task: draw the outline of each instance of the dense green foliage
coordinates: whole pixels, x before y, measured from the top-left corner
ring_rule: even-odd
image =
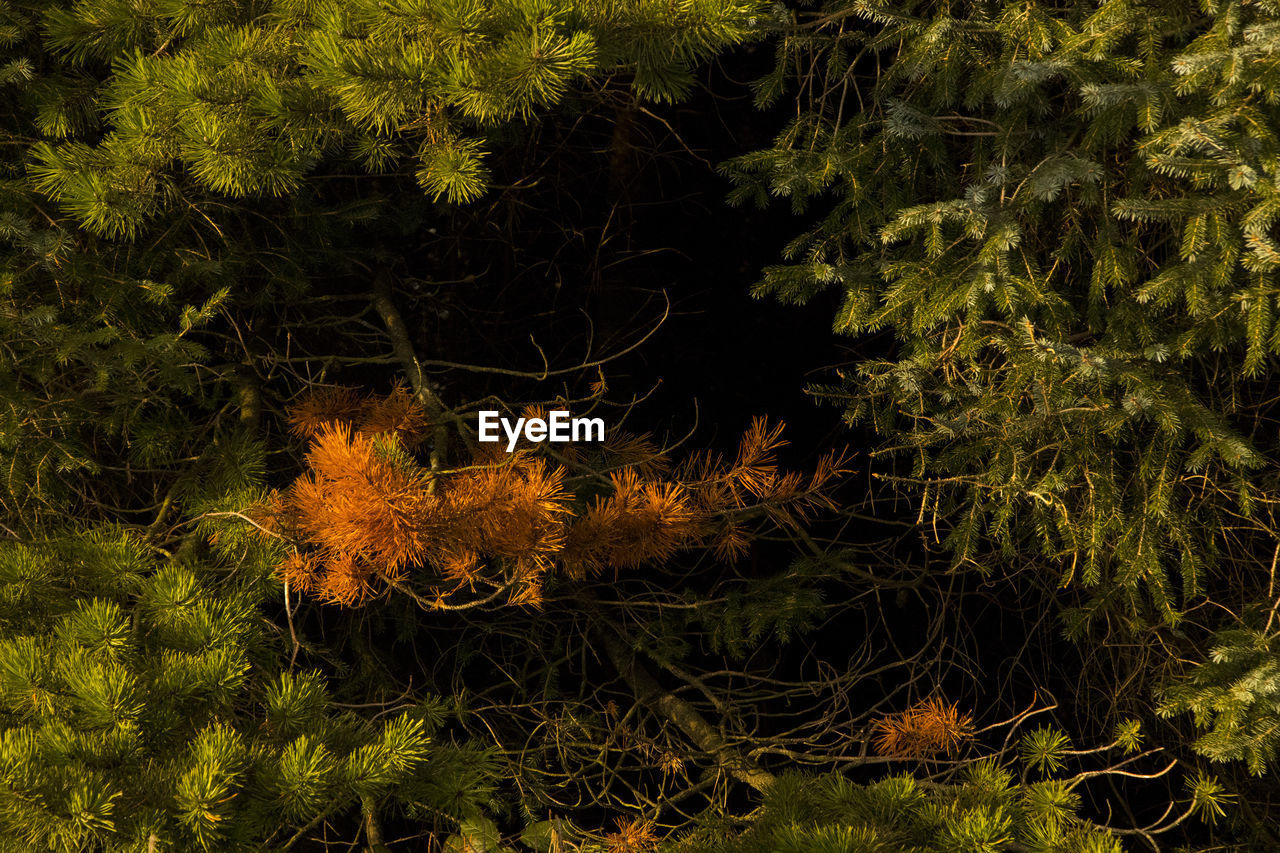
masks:
[[[1218,762],[1244,760],[1251,772],[1261,775],[1280,758],[1280,708],[1275,700],[1280,694],[1280,638],[1270,630],[1232,628],[1215,636],[1208,660],[1201,664],[1186,678],[1170,685],[1164,692],[1161,714],[1192,713],[1198,726],[1209,730],[1195,742],[1196,749]]]
[[[1271,781],[1280,747],[1280,625],[1276,621],[1276,360],[1280,350],[1280,4],[1267,0],[836,0],[767,5],[751,0],[23,0],[0,3],[0,734],[0,850],[209,851],[328,849],[649,853],[664,841],[701,853],[928,850],[1110,853],[1137,844],[1243,851],[1275,847],[1280,830]],[[757,253],[799,229],[754,291],[795,305],[827,301],[853,358],[809,390],[841,408],[856,440],[879,438],[864,472],[892,487],[892,499],[848,474],[850,455],[786,447],[781,429],[696,411],[719,431],[705,454],[644,403],[663,383],[643,350],[698,286],[715,294],[702,329],[727,327],[739,354],[766,344],[735,325]],[[531,406],[606,415],[607,446],[533,447],[495,457],[475,442],[475,412]],[[700,209],[684,178],[709,164],[694,136],[724,152],[733,203],[789,201],[789,224]],[[676,252],[717,257],[710,284],[651,282],[669,269],[646,238],[693,231]],[[773,407],[760,377],[751,414]]]
[[[1090,667],[1080,676],[1103,701],[1075,712],[1081,724],[1132,713],[1182,724],[1187,711],[1202,735],[1178,731],[1160,743],[1224,764],[1242,759],[1253,775],[1275,769],[1275,620],[1259,630],[1251,614],[1274,610],[1276,467],[1277,252],[1275,244],[1280,6],[1269,2],[870,2],[779,12],[777,65],[755,85],[758,104],[794,99],[797,112],[770,147],[727,162],[734,203],[787,200],[809,226],[785,246],[785,263],[768,266],[754,293],[802,304],[836,291],[835,332],[859,339],[858,360],[812,390],[881,436],[879,474],[950,554],[953,570],[1004,578],[1061,615]],[[1265,799],[1267,789],[1237,776],[1233,788]]]
[[[0,234],[5,243],[0,320],[13,370],[2,373],[5,427],[0,443],[9,511],[24,520],[64,492],[59,475],[93,473],[123,457],[148,472],[207,450],[210,423],[256,418],[261,410],[249,337],[225,328],[231,316],[249,326],[315,323],[302,296],[313,280],[388,262],[377,245],[426,227],[434,215],[426,197],[475,198],[485,187],[485,134],[516,136],[538,108],[554,105],[590,76],[627,75],[638,94],[659,99],[677,98],[689,85],[689,63],[751,34],[753,3],[657,3],[329,3],[136,3],[108,0],[69,4],[5,3],[5,86],[0,94],[4,118],[4,206]],[[360,175],[405,169],[417,175],[416,199],[398,199],[379,185],[350,187]],[[197,334],[217,317],[220,337]]]
[[[369,267],[398,263],[386,245],[449,217],[444,202],[475,199],[489,180],[484,152],[517,142],[542,110],[583,108],[580,99],[612,74],[640,98],[678,99],[692,83],[690,65],[753,33],[754,4],[731,3],[139,3],[104,2],[3,4],[4,51],[0,327],[5,363],[0,373],[4,596],[4,758],[0,830],[6,850],[228,850],[326,846],[335,831],[379,849],[385,820],[444,835],[489,807],[495,768],[458,727],[438,737],[449,703],[416,685],[397,682],[358,624],[347,621],[333,641],[292,621],[297,606],[273,575],[280,549],[255,539],[243,512],[263,498],[267,476],[288,468],[278,406],[307,385],[289,357],[321,341],[343,287],[367,287]],[[119,535],[92,532],[98,522],[125,525]],[[316,356],[322,366],[351,352],[340,348]]]
[[[94,529],[32,545],[6,543],[0,549],[0,710],[4,728],[0,738],[0,848],[13,851],[148,850],[257,850],[264,843],[280,849],[322,818],[393,797],[422,816],[474,814],[485,803],[491,771],[483,754],[431,742],[447,713],[446,703],[427,700],[376,722],[333,705],[323,676],[314,671],[291,670],[280,657],[288,648],[258,610],[271,587],[259,579],[226,580],[226,562],[213,556],[162,558],[135,537],[120,531]]]
[[[1081,583],[1108,600],[1172,621],[1206,591],[1206,574],[1254,546],[1225,541],[1223,528],[1263,528],[1275,489],[1270,401],[1259,376],[1280,347],[1274,324],[1277,256],[1267,231],[1275,215],[1277,11],[1272,4],[1131,2],[925,3],[832,4],[834,24],[801,26],[784,40],[778,74],[762,82],[757,97],[775,100],[790,83],[787,68],[804,69],[803,110],[769,149],[734,160],[735,200],[785,196],[797,210],[820,204],[823,216],[786,248],[790,263],[769,268],[756,291],[801,303],[827,287],[843,294],[834,328],[845,335],[890,330],[899,342],[894,358],[864,360],[828,395],[846,405],[850,419],[870,421],[907,465],[926,512],[941,518],[956,562],[989,569],[987,543],[998,545],[1004,561],[1038,552],[1050,558],[1060,584]]]
[[[714,843],[693,837],[680,849],[724,853],[815,853],[838,850],[850,853],[927,853],[977,853],[1015,849],[1038,853],[1118,853],[1122,849],[1115,838],[1075,816],[1080,798],[1062,781],[1045,781],[1017,786],[1009,774],[986,762],[972,765],[954,785],[923,784],[908,776],[892,776],[862,787],[837,776],[814,779],[797,775],[783,776],[765,798],[763,813],[746,832],[728,842]]]
[[[239,197],[296,193],[310,173],[329,160],[377,172],[411,158],[420,184],[431,196],[460,202],[477,198],[485,189],[484,133],[553,105],[589,76],[626,70],[638,95],[658,100],[680,97],[691,83],[689,65],[750,34],[756,4],[727,1],[669,4],[640,0],[616,2],[327,2],[237,2],[201,5],[92,0],[26,20],[31,32],[41,26],[45,48],[62,61],[56,73],[41,75],[41,107],[34,117],[41,134],[68,142],[35,144],[32,181],[97,234],[132,235],[150,216],[203,190]],[[110,80],[94,85],[84,71],[103,62],[113,65]],[[184,169],[181,180],[169,168],[176,163]]]

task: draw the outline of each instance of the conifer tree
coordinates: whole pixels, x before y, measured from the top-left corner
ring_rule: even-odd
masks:
[[[0,376],[4,398],[5,510],[26,519],[77,492],[77,477],[102,473],[106,456],[130,455],[130,463],[150,471],[203,452],[209,415],[229,404],[250,424],[272,405],[256,364],[279,337],[308,325],[304,296],[316,281],[352,276],[367,284],[369,267],[395,264],[389,236],[439,224],[449,201],[475,198],[486,186],[484,152],[501,150],[543,114],[562,107],[607,76],[624,79],[637,98],[674,99],[689,89],[692,63],[754,34],[756,4],[728,2],[666,3],[225,3],[198,5],[89,0],[60,3],[12,2],[3,5],[4,203],[0,234],[6,248],[0,321],[15,369]],[[157,503],[164,501],[169,484],[155,483]],[[269,326],[268,341],[243,331]]]
[[[795,112],[771,146],[726,163],[734,203],[787,201],[806,224],[756,285],[755,294],[802,304],[829,290],[840,299],[833,330],[858,339],[858,359],[814,391],[880,436],[877,472],[909,505],[929,539],[945,543],[954,572],[1013,578],[1019,589],[1063,616],[1091,670],[1072,676],[1107,698],[1102,708],[1079,708],[1086,721],[1129,713],[1170,718],[1162,745],[1196,761],[1189,748],[1216,762],[1242,759],[1258,773],[1274,758],[1271,635],[1247,615],[1274,609],[1275,470],[1276,302],[1273,195],[1280,114],[1275,100],[1280,7],[1270,2],[886,2],[833,2],[775,10],[777,67],[755,85],[760,106],[795,100]],[[1253,801],[1241,818],[1260,834],[1246,844],[1275,844],[1266,788],[1230,770],[1228,788]],[[1183,731],[1187,711],[1205,732]]]
[[[893,333],[893,353],[863,360],[826,392],[854,420],[874,426],[904,465],[885,475],[904,486],[944,537],[957,565],[983,569],[1039,552],[1055,582],[1094,591],[1076,626],[1099,606],[1173,623],[1235,559],[1252,560],[1257,541],[1226,541],[1223,527],[1262,530],[1274,492],[1265,377],[1280,344],[1275,334],[1269,177],[1279,116],[1272,98],[1276,8],[1270,3],[952,3],[827,2],[820,12],[783,15],[777,72],[758,82],[757,99],[768,105],[796,87],[801,111],[770,147],[728,163],[737,203],[783,196],[799,211],[816,208],[813,224],[786,247],[787,262],[768,268],[755,293],[800,303],[829,288],[842,295],[834,327],[841,334]]]

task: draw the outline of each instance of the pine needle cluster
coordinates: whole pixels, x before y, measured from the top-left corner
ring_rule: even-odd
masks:
[[[298,403],[288,415],[295,433],[310,438],[305,471],[290,487],[274,494],[260,514],[266,528],[294,543],[280,566],[280,574],[293,588],[331,603],[354,606],[426,569],[439,598],[486,584],[504,588],[510,603],[537,604],[546,575],[554,569],[572,579],[664,561],[683,549],[707,547],[726,560],[742,555],[753,536],[752,518],[762,516],[783,525],[800,525],[816,507],[833,507],[830,491],[843,470],[839,456],[827,456],[807,475],[780,469],[775,453],[783,445],[782,426],[757,420],[743,437],[734,459],[699,453],[668,474],[669,465],[659,454],[637,457],[648,443],[623,437],[617,456],[633,460],[604,475],[579,476],[583,489],[596,492],[588,501],[569,491],[570,470],[526,445],[509,454],[475,449],[469,465],[434,473],[417,461],[410,451],[428,425],[424,411],[401,387],[384,397],[362,396],[348,389],[329,390]]]
[[[1027,851],[1031,853],[1120,853],[1122,846],[1114,836],[1076,814],[1082,800],[1060,779],[1018,786],[1010,773],[988,759],[970,765],[947,784],[923,783],[902,774],[861,786],[838,774],[817,777],[789,774],[779,777],[766,794],[764,806],[744,832],[728,839],[713,829],[693,834],[677,848],[684,853],[772,853],[783,849],[795,853],[882,853],[887,850],[950,853],[957,851]]]
[[[83,0],[49,7],[23,20],[25,36],[39,33],[58,72],[43,81],[52,96],[41,120],[47,138],[33,147],[35,183],[96,234],[130,237],[179,198],[193,192],[236,197],[282,196],[296,191],[318,164],[327,161],[372,172],[405,169],[431,198],[456,204],[477,199],[489,183],[487,134],[507,123],[520,123],[564,100],[568,93],[610,73],[627,76],[637,97],[673,101],[690,90],[692,64],[756,36],[759,4],[751,0],[584,2],[569,0],[477,3],[470,0],[382,3],[375,0],[233,0],[209,4],[137,3],[132,0]],[[91,98],[84,82],[101,68],[112,69],[101,93]]]
[[[882,717],[873,726],[875,737],[874,745],[879,754],[889,757],[923,759],[942,754],[950,757],[956,755],[961,747],[971,739],[974,730],[972,716],[959,710],[958,706],[934,697],[923,701],[904,711]]]
[[[1244,761],[1251,774],[1261,775],[1280,766],[1280,634],[1255,628],[1238,627],[1220,632],[1215,638],[1208,658],[1180,679],[1167,685],[1162,694],[1161,712],[1163,716],[1190,713],[1201,735],[1195,742],[1196,750],[1216,762]]]
[[[604,836],[608,853],[648,853],[658,847],[659,841],[652,821],[641,818],[621,819],[617,819],[617,830]]]
[[[411,803],[425,811],[473,809],[483,800],[492,771],[483,753],[432,742],[448,711],[447,703],[432,696],[376,721],[339,707],[322,672],[279,666],[279,649],[260,611],[262,588],[219,566],[162,556],[134,534],[107,527],[63,533],[39,542],[0,544],[0,851],[231,851],[286,848],[316,821],[340,814],[366,800]]]
[[[398,382],[387,395],[362,395],[348,387],[336,386],[318,390],[289,408],[287,420],[293,433],[302,438],[311,439],[333,423],[349,423],[358,434],[371,435],[394,433],[398,441],[411,449],[420,443],[426,433],[428,422],[423,410],[403,384]]]

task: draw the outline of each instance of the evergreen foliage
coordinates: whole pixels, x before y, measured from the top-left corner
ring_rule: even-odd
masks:
[[[282,667],[279,639],[259,614],[263,586],[237,580],[191,556],[166,558],[126,531],[96,528],[37,543],[2,543],[0,556],[0,849],[19,851],[217,851],[287,849],[320,821],[370,802],[396,801],[425,815],[461,817],[482,807],[487,797],[484,753],[452,747],[434,737],[448,715],[448,703],[431,699],[374,722],[334,704],[320,672]]]
[[[1244,761],[1251,772],[1258,775],[1275,768],[1280,751],[1280,638],[1273,632],[1240,627],[1222,631],[1216,636],[1208,658],[1185,677],[1168,686],[1163,695],[1162,714],[1169,716],[1182,713],[1191,713],[1197,726],[1207,730],[1194,744],[1197,751],[1217,762]]]
[[[1274,764],[1276,720],[1272,634],[1245,620],[1245,613],[1273,608],[1276,457],[1277,253],[1273,245],[1280,118],[1277,100],[1280,6],[1272,2],[969,2],[836,0],[775,11],[777,67],[755,85],[756,103],[766,108],[794,95],[796,110],[771,147],[735,158],[723,166],[735,204],[786,202],[808,225],[785,245],[783,262],[766,268],[753,293],[799,304],[835,291],[834,331],[858,339],[855,360],[811,390],[881,436],[876,473],[910,501],[915,521],[950,550],[952,570],[1009,577],[1060,613],[1087,662],[1080,684],[1105,699],[1076,711],[1092,723],[1190,714],[1200,734],[1149,726],[1163,747],[1263,772]],[[1189,783],[1195,812],[1211,824],[1237,795],[1254,801],[1241,818],[1255,833],[1244,847],[1275,845],[1266,788],[1231,770],[1226,784],[1201,771]],[[1056,771],[1072,749],[1064,734],[1047,727],[1022,740],[1023,756],[1042,771]],[[1116,737],[1138,750],[1136,721],[1128,721]]]
[[[842,295],[834,329],[846,335],[893,334],[895,355],[863,360],[823,393],[885,436],[884,448],[910,468],[894,475],[942,532],[957,564],[985,570],[1038,553],[1050,558],[1055,582],[1090,588],[1097,604],[1171,622],[1207,589],[1206,577],[1253,546],[1228,553],[1223,528],[1250,528],[1274,496],[1271,417],[1258,378],[1277,352],[1275,252],[1271,246],[1277,155],[1276,65],[1280,12],[1274,3],[1095,2],[826,2],[819,13],[783,16],[778,71],[758,84],[758,99],[770,103],[795,86],[801,109],[771,147],[728,163],[737,203],[783,197],[798,211],[818,208],[813,225],[786,246],[787,263],[769,267],[754,292],[800,303],[829,288]]]
[[[988,760],[971,765],[954,784],[925,783],[904,775],[893,775],[868,785],[857,785],[839,776],[813,777],[791,774],[781,777],[766,797],[762,814],[739,836],[719,842],[693,835],[677,848],[694,853],[821,853],[839,851],[846,853],[991,853],[1008,850],[1024,850],[1030,853],[1119,853],[1123,848],[1113,836],[1077,816],[1080,799],[1067,782],[1055,780],[1016,785],[1011,775]]]
[[[0,292],[0,332],[5,343],[6,370],[0,372],[0,463],[0,508],[10,523],[31,536],[45,518],[57,519],[75,500],[76,482],[124,459],[141,470],[169,467],[172,459],[202,452],[191,439],[208,399],[201,401],[196,366],[209,359],[208,348],[195,337],[228,300],[228,290],[217,286],[226,271],[206,268],[196,260],[174,266],[132,264],[111,250],[99,255],[58,224],[39,223],[40,206],[12,186],[11,206],[3,216],[0,239],[5,247]],[[186,297],[175,294],[175,284],[186,287]]]
[[[53,613],[16,622],[10,662],[28,676],[72,647],[60,631],[81,604],[104,626],[131,626],[105,670],[53,671],[48,719],[15,718],[12,729],[36,743],[80,738],[93,745],[109,722],[131,737],[116,754],[23,753],[10,762],[15,803],[36,797],[50,817],[20,809],[4,818],[13,849],[267,849],[306,844],[328,827],[379,850],[381,819],[415,822],[422,833],[482,823],[494,776],[482,752],[428,742],[443,721],[443,704],[388,671],[400,648],[374,647],[366,636],[396,626],[392,647],[424,632],[404,611],[335,623],[332,648],[318,644],[293,618],[317,618],[270,575],[283,558],[278,537],[258,536],[247,510],[262,503],[265,477],[295,471],[274,408],[310,382],[311,370],[291,367],[294,342],[325,338],[340,287],[367,288],[368,268],[396,265],[397,235],[414,239],[449,216],[447,203],[475,199],[489,182],[486,155],[528,132],[535,115],[582,108],[577,98],[608,82],[629,97],[674,101],[692,86],[691,65],[755,33],[756,4],[700,0],[676,3],[145,3],[5,3],[2,178],[0,329],[8,370],[0,371],[3,535],[24,549],[87,547],[82,529],[98,519],[124,523],[141,566],[125,587],[98,594],[70,581]],[[430,476],[388,432],[421,440],[422,410],[386,405],[365,426],[367,472],[390,461],[419,482]],[[597,482],[596,528],[610,531],[609,514],[633,515],[680,497],[627,471],[621,488]],[[624,553],[633,540],[590,538],[581,571],[661,555],[696,538],[687,519],[651,552]],[[482,544],[492,544],[525,496],[500,492],[528,481],[526,465],[513,478],[497,473],[480,496],[496,500]],[[194,625],[163,630],[148,607],[155,594],[198,609]],[[80,713],[79,690],[101,705],[121,693],[120,721]],[[324,682],[377,723],[328,702]],[[495,556],[517,564],[528,549],[510,543]],[[734,480],[704,486],[732,496],[747,487]],[[452,552],[475,541],[457,520]],[[457,680],[441,675],[434,687],[460,690]],[[727,523],[724,548],[741,549]],[[315,358],[327,371],[336,349]],[[433,434],[432,463],[445,452]]]
[[[40,52],[57,64],[28,83],[41,89],[42,111],[35,117],[45,139],[31,145],[31,181],[91,231],[108,236],[131,236],[163,210],[185,204],[205,193],[237,197],[279,196],[300,191],[307,177],[333,163],[380,173],[409,164],[430,197],[460,203],[478,198],[488,183],[485,135],[562,102],[571,88],[603,74],[627,74],[637,95],[658,101],[683,97],[691,82],[690,65],[754,34],[758,3],[732,0],[546,2],[538,0],[492,3],[470,0],[373,2],[229,2],[197,5],[124,0],[80,0],[47,8],[21,8],[10,61],[25,62],[31,41],[44,40]],[[112,74],[96,81],[93,73],[106,63]]]
[[[604,447],[523,448],[499,457],[479,451],[465,421],[482,404],[518,411],[529,392],[519,381],[556,379],[539,406],[614,406],[591,330],[584,361],[540,372],[487,365],[521,313],[567,313],[565,292],[522,295],[508,313],[459,310],[451,287],[476,283],[479,269],[454,262],[468,242],[455,235],[426,238],[459,225],[500,233],[522,254],[516,221],[539,208],[515,192],[505,206],[467,208],[493,186],[527,190],[542,119],[615,109],[610,159],[631,146],[626,122],[693,89],[693,67],[735,44],[778,32],[779,69],[756,86],[760,104],[776,102],[794,84],[807,102],[772,150],[739,158],[739,198],[832,208],[758,291],[801,302],[835,286],[845,295],[836,328],[854,335],[890,330],[894,357],[865,362],[828,394],[875,426],[913,465],[922,516],[947,533],[958,565],[1024,561],[1057,569],[1051,585],[1082,582],[1123,624],[1176,623],[1225,563],[1247,564],[1271,505],[1269,395],[1260,390],[1280,338],[1272,290],[1273,44],[1280,12],[1271,4],[830,2],[820,12],[740,0],[57,0],[0,3],[0,850],[260,850],[353,847],[386,853],[380,825],[409,826],[450,851],[503,851],[503,831],[524,823],[525,846],[649,853],[666,832],[743,811],[744,791],[768,792],[756,825],[736,841],[688,843],[706,849],[1116,851],[1118,845],[1078,814],[1088,772],[1071,781],[1058,775],[1070,759],[1114,749],[1146,758],[1138,722],[1123,722],[1113,744],[1076,751],[1058,728],[1041,727],[1015,745],[999,710],[1023,700],[1010,694],[967,713],[943,691],[975,681],[965,651],[946,648],[963,593],[910,563],[903,541],[867,545],[845,530],[808,529],[843,467],[830,456],[807,477],[780,468],[781,433],[761,419],[728,454],[694,453],[674,465],[672,449],[615,430]],[[1169,714],[1192,710],[1211,732],[1197,745],[1210,758],[1245,758],[1256,771],[1274,756],[1270,638],[1223,634],[1221,655],[1168,693]],[[921,782],[899,774],[871,784],[773,773],[794,766],[841,767],[866,782],[885,762],[968,765]],[[790,643],[809,631],[876,634],[846,663]],[[999,730],[1028,773],[1056,778],[1018,783],[995,763],[962,757]],[[1190,783],[1191,810],[1211,821],[1234,794],[1203,773]],[[469,305],[510,299],[520,281],[481,291]],[[470,335],[476,355],[436,344]],[[607,226],[591,268],[607,268]],[[469,378],[446,389],[436,369]]]

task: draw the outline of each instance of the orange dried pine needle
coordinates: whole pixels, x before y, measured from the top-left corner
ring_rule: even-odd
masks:
[[[616,822],[619,830],[604,837],[609,853],[647,853],[657,847],[658,839],[654,831],[654,822],[639,818],[625,819],[619,818]]]
[[[573,572],[597,571],[606,567],[628,568],[667,558],[698,540],[704,529],[706,517],[692,502],[686,488],[679,482],[643,480],[634,467],[611,473],[612,494],[598,499],[570,529],[563,559]]]
[[[386,396],[372,395],[362,396],[355,389],[339,386],[317,390],[290,406],[286,417],[292,432],[300,437],[313,439],[326,427],[344,423],[365,435],[396,434],[407,447],[416,446],[425,434],[429,424],[426,412],[403,384],[396,384]]]
[[[397,568],[417,560],[424,545],[418,518],[429,499],[424,472],[395,463],[371,437],[352,433],[345,425],[330,425],[320,430],[307,457],[311,473],[297,481],[287,495],[296,510],[298,532],[324,551],[357,555],[375,563]]]
[[[291,405],[287,413],[287,420],[293,433],[303,438],[311,438],[327,425],[337,423],[350,423],[359,416],[363,405],[363,397],[353,388],[339,386],[317,390]]]
[[[396,384],[386,397],[368,397],[361,408],[358,430],[366,435],[396,434],[406,447],[414,447],[424,438],[429,424],[426,412],[403,384]]]
[[[973,736],[973,722],[970,714],[960,712],[957,705],[949,704],[938,698],[930,698],[902,712],[885,716],[874,724],[875,741],[874,746],[879,754],[892,757],[924,759],[940,754],[953,755]]]
[[[581,506],[566,486],[567,471],[525,446],[510,454],[483,444],[469,466],[434,474],[409,453],[430,426],[425,413],[403,385],[386,395],[362,397],[350,388],[330,388],[299,402],[288,414],[293,431],[310,440],[306,472],[262,508],[263,526],[291,540],[295,548],[279,567],[280,575],[300,592],[343,605],[360,605],[381,587],[424,569],[434,573],[432,594],[441,597],[482,586],[505,588],[510,604],[538,605],[545,575],[557,567],[573,578],[611,568],[616,571],[666,560],[684,548],[708,547],[721,559],[734,560],[744,555],[756,533],[742,521],[744,509],[760,509],[777,524],[798,525],[816,506],[829,505],[828,488],[842,472],[840,457],[826,457],[810,477],[780,470],[774,453],[784,444],[781,425],[757,419],[743,437],[733,462],[702,453],[671,474],[667,455],[646,438],[618,435],[594,450],[611,473],[604,493]],[[539,407],[526,408],[525,417],[546,416]]]

